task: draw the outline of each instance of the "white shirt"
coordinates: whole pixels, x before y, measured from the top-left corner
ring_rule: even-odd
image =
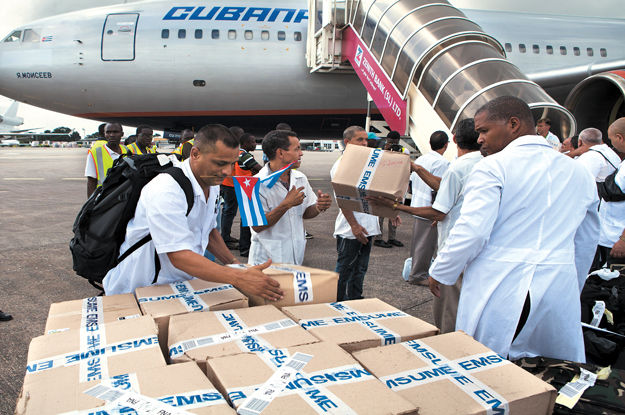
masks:
[[[290,170],[290,177],[289,190],[294,186],[298,188],[303,186],[305,197],[303,203],[288,210],[277,223],[259,233],[251,229],[251,243],[248,264],[254,264],[264,263],[269,259],[276,263],[284,263],[300,265],[303,263],[306,242],[303,218],[303,214],[307,208],[316,204],[317,198],[304,174],[295,170]],[[285,200],[288,191],[279,180],[271,189],[261,184],[259,192],[263,210],[266,214],[273,210]],[[262,180],[272,173],[268,162],[256,176]]]
[[[612,149],[605,144],[592,146],[587,152],[579,156],[578,160],[590,173],[594,178],[596,182],[604,182],[607,176],[614,172],[615,168],[621,164],[621,159]]]
[[[90,151],[87,156],[86,166],[85,171],[85,177],[97,178],[97,172],[94,160],[91,151]],[[115,152],[108,147],[105,143],[103,146],[109,154],[114,161],[122,156]]]
[[[561,146],[561,144],[559,138],[554,134],[549,131],[546,137],[545,138],[550,146],[557,151],[560,152]]]
[[[370,237],[381,234],[379,224],[379,220],[377,216],[372,215],[360,212],[354,212],[353,213],[358,224],[364,228]],[[346,239],[356,239],[349,224],[346,219],[341,209],[340,208],[335,223],[334,237],[339,236]],[[332,180],[342,158],[339,158],[334,164],[330,173]]]
[[[597,211],[598,199],[596,185],[584,168],[570,158],[552,150],[542,137],[534,135],[519,137],[498,153],[485,158],[475,166],[466,184],[461,214],[429,271],[433,278],[447,285],[453,285],[464,269],[464,276],[457,317],[456,330],[462,330],[497,353],[513,360],[535,355],[581,362],[585,361],[584,344],[580,321],[581,315],[580,294],[595,253],[598,239],[599,219]],[[513,338],[528,291],[531,299],[531,309],[525,326],[513,344]]]
[[[154,278],[155,268],[155,249],[158,254],[161,266],[157,284],[165,284],[183,280],[191,280],[192,276],[174,267],[168,258],[167,253],[189,250],[202,256],[209,241],[209,234],[216,226],[216,202],[219,195],[219,186],[211,186],[208,201],[193,174],[188,160],[178,165],[192,183],[194,195],[194,205],[188,216],[185,216],[188,208],[184,192],[178,183],[168,174],[160,174],[143,188],[134,216],[128,224],[125,241],[120,248],[120,255],[149,233],[152,235],[152,240],[137,250],[124,260],[115,268],[109,271],[103,281],[107,295],[127,293],[132,293],[137,288],[151,285]]]
[[[412,192],[411,207],[425,207],[432,206],[432,194],[433,190],[415,173],[413,172],[410,177],[412,184]],[[430,151],[430,152],[416,159],[415,164],[422,166],[429,172],[435,176],[436,176],[441,178],[451,163],[436,151]],[[425,219],[417,216],[416,215],[414,218]]]
[[[470,174],[476,164],[484,158],[479,151],[473,151],[462,156],[452,162],[448,170],[443,174],[438,192],[432,207],[436,210],[446,214],[445,220],[438,222],[438,248],[443,246],[450,232],[460,215],[461,208],[464,200],[464,188]]]
[[[599,241],[599,245],[605,247],[612,248],[622,234],[625,227],[625,201],[617,202],[611,202],[601,201],[599,212],[601,220],[601,229]],[[625,190],[625,168],[623,168],[625,162],[621,162],[618,166],[619,170],[615,177],[615,183],[623,190]]]

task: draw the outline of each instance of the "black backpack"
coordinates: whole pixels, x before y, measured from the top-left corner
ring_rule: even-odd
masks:
[[[108,172],[102,186],[98,187],[83,206],[76,219],[73,228],[74,236],[70,242],[70,248],[73,259],[73,268],[79,276],[88,279],[93,286],[100,289],[103,279],[107,273],[133,252],[151,240],[151,235],[149,234],[131,247],[119,257],[120,246],[125,241],[126,228],[129,222],[133,218],[141,192],[144,186],[160,173],[170,174],[182,188],[185,194],[188,207],[186,215],[191,211],[194,203],[194,195],[191,182],[180,168],[174,166],[168,156],[160,154],[146,154],[118,158]]]

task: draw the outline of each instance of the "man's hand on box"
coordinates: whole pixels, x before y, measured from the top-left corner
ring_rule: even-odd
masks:
[[[272,262],[271,259],[263,264],[257,265],[244,271],[244,275],[238,282],[237,287],[251,294],[259,296],[267,300],[276,301],[282,299],[285,293],[280,289],[280,285],[277,281],[266,275],[262,271],[270,266]]]
[[[330,208],[332,201],[332,200],[329,194],[323,194],[320,189],[319,191],[318,189],[317,200],[317,209],[322,212],[325,211]]]
[[[303,203],[305,196],[304,192],[303,194],[304,187],[296,188],[294,185],[289,191],[286,196],[284,201],[290,208],[301,205]]]
[[[394,204],[395,204],[395,200],[380,196],[376,197],[366,197],[365,199],[375,206],[377,206],[393,208]]]
[[[369,241],[367,237],[369,235],[365,228],[361,226],[362,225],[355,223],[357,224],[351,225],[352,232],[357,240],[360,242],[364,245],[366,245]]]

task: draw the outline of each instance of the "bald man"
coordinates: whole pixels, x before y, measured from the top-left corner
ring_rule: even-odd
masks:
[[[599,213],[601,221],[601,230],[599,239],[599,243],[593,266],[593,268],[599,268],[605,265],[609,266],[614,263],[623,263],[623,258],[625,258],[625,201],[607,201],[603,200],[600,206]],[[625,118],[620,118],[611,125],[608,130],[608,135],[615,149],[620,152],[625,152]],[[622,162],[618,164],[618,171],[614,177],[614,182],[622,192],[625,192],[625,170]]]
[[[462,330],[499,354],[515,360],[525,357],[540,356],[584,362],[585,354],[581,324],[580,293],[592,261],[599,230],[598,197],[594,180],[580,164],[556,151],[542,138],[535,134],[532,112],[526,103],[516,97],[500,97],[484,105],[475,114],[475,129],[480,135],[478,141],[489,156],[476,164],[465,186],[464,201],[460,215],[430,270],[430,288],[435,296],[440,296],[438,284],[453,285],[464,270],[463,281],[455,329]]]

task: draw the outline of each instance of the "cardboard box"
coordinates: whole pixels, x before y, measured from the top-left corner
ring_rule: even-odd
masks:
[[[90,325],[97,324],[101,324],[133,318],[141,316],[140,310],[134,295],[129,293],[119,295],[92,297],[81,300],[77,300],[51,304],[45,330],[45,334],[49,334],[76,329]]]
[[[206,372],[206,359],[249,352],[259,352],[266,353],[270,359],[273,353],[279,356],[277,349],[318,342],[317,338],[307,332],[273,306],[268,305],[251,308],[171,316],[169,326],[169,338],[168,342],[170,362],[175,363],[194,361]]]
[[[143,370],[100,381],[94,381],[63,388],[36,385],[26,386],[22,389],[16,408],[16,415],[54,415],[62,413],[91,414],[104,415],[116,415],[122,413],[136,413],[127,407],[123,407],[103,399],[104,396],[90,391],[101,399],[84,393],[96,386],[103,385],[115,388],[116,393],[136,393],[144,397],[154,398],[176,409],[187,411],[194,414],[213,415],[236,415],[227,402],[195,364],[187,363]]]
[[[280,283],[280,287],[285,293],[284,298],[277,301],[266,300],[261,297],[242,291],[249,299],[250,306],[257,306],[270,304],[279,308],[303,304],[318,304],[336,301],[338,278],[338,273],[331,271],[290,264],[284,264],[276,263],[267,268],[263,272]],[[231,267],[240,268],[247,268],[253,266],[249,264],[235,264]]]
[[[353,356],[368,370],[399,395],[418,407],[420,415],[439,414],[458,414],[467,415],[493,413],[504,413],[502,409],[507,401],[510,414],[527,415],[546,415],[552,413],[556,396],[556,389],[501,357],[463,332],[459,331],[453,333],[411,341],[405,343],[355,352]]]
[[[373,206],[363,198],[381,196],[397,200],[403,203],[410,178],[410,157],[406,154],[353,145],[347,145],[331,183],[333,188],[338,206],[343,209],[391,218],[395,218],[398,213],[390,208]]]
[[[49,385],[72,385],[137,371],[141,369],[166,366],[166,362],[163,358],[158,342],[156,325],[153,319],[147,315],[137,318],[74,330],[37,337],[31,341],[27,360],[27,370],[24,385],[43,383]]]
[[[291,357],[299,351],[313,357],[300,371],[300,376],[288,383],[272,402],[261,411],[263,415],[280,415],[332,413],[356,413],[360,415],[401,414],[417,414],[416,408],[386,387],[373,376],[364,370],[349,354],[336,345],[324,342],[288,348],[288,352]],[[256,354],[240,354],[232,356],[222,357],[208,360],[209,378],[221,393],[228,396],[235,408],[238,408],[280,368],[268,364]],[[335,410],[335,408],[346,408],[343,410]]]
[[[231,285],[214,283],[196,279],[176,283],[159,285],[137,288],[135,292],[140,307],[143,314],[152,316],[158,325],[159,332],[158,336],[164,356],[168,359],[168,351],[167,346],[169,321],[170,316],[197,312],[234,309],[248,307],[248,299]]]
[[[327,341],[337,344],[350,353],[359,350],[437,335],[439,331],[436,327],[415,317],[409,315],[376,298],[333,303],[282,308],[283,312],[320,340]]]

